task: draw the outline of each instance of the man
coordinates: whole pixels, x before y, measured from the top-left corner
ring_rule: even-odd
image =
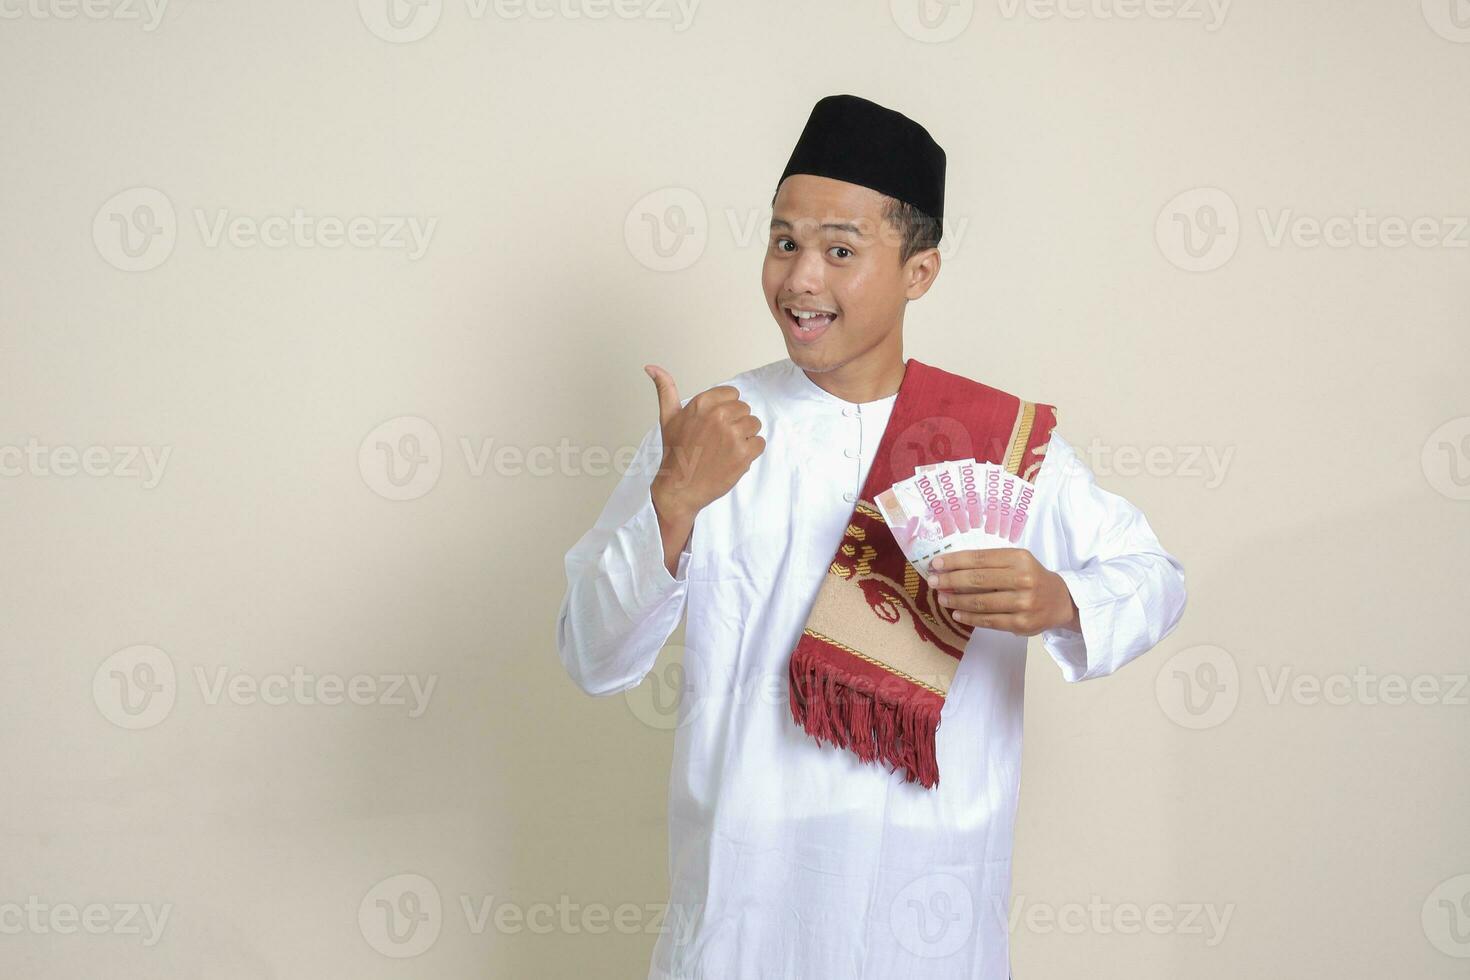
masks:
[[[660,414],[595,525],[566,555],[567,590],[558,619],[559,656],[573,680],[588,694],[611,695],[639,685],[683,615],[688,623],[669,805],[671,904],[650,965],[649,980],[894,980],[1005,980],[1008,976],[1008,915],[1013,825],[1019,785],[1026,636],[1036,635],[1069,682],[1108,675],[1156,644],[1174,628],[1185,605],[1184,573],[1134,506],[1099,487],[1074,450],[1051,428],[1052,411],[902,356],[905,305],[927,293],[939,273],[944,155],[925,130],[906,116],[851,95],[818,101],[777,189],[761,283],[789,355],[683,400],[668,371],[650,364]],[[873,571],[896,552],[892,535],[872,519],[872,496],[917,465],[904,455],[916,437],[928,459],[1002,459],[1036,485],[1024,547],[948,552],[925,583],[904,566],[888,578]],[[942,669],[931,675],[893,666],[899,649]],[[964,394],[925,406],[923,390]],[[832,639],[851,627],[876,640]],[[921,701],[943,713],[921,724]],[[980,400],[1011,413],[976,413]],[[865,670],[897,685],[863,683]]]

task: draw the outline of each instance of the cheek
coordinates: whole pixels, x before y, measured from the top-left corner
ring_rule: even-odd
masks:
[[[854,272],[847,278],[843,286],[846,293],[873,309],[885,308],[893,305],[895,297],[901,298],[903,292],[902,279],[887,270],[869,269]]]
[[[846,312],[851,305],[855,313],[859,314],[872,303],[875,293],[873,276],[864,270],[848,270],[845,275],[833,278],[828,284],[836,301]]]
[[[769,258],[763,262],[761,277],[763,290],[768,300],[774,302],[775,295],[780,283],[781,277],[779,269]]]

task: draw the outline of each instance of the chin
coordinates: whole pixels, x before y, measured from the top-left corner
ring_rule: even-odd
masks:
[[[789,358],[798,366],[808,371],[820,373],[830,370],[835,366],[836,359],[831,352],[815,350],[811,348],[794,345],[788,340],[786,344]]]

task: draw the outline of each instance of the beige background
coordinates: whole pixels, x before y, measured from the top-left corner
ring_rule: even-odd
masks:
[[[1470,230],[1465,230],[1470,11],[1447,2],[1242,3],[1220,10],[1157,0],[1134,19],[1103,16],[1128,0],[1072,0],[1070,18],[1002,1],[937,5],[760,2],[666,5],[501,7],[433,0],[392,28],[383,1],[170,3],[150,30],[148,8],[119,0],[7,0],[0,29],[0,260],[0,618],[0,974],[16,977],[643,977],[667,886],[665,821],[671,646],[648,684],[626,697],[589,700],[564,675],[553,646],[564,553],[600,510],[617,477],[602,454],[633,446],[656,415],[644,361],[662,362],[689,394],[785,353],[758,291],[763,229],[774,181],[816,98],[860,93],[919,118],[949,152],[949,239],[938,285],[908,312],[906,354],[1061,407],[1061,428],[1112,490],[1136,502],[1188,570],[1189,608],[1175,635],[1112,678],[1071,686],[1033,643],[1014,886],[1017,978],[1462,977],[1470,966],[1465,547],[1470,526]],[[246,245],[251,228],[299,207],[317,233],[361,217],[359,246]],[[1420,243],[1390,249],[1356,228],[1342,246],[1310,245],[1310,224],[1363,213],[1361,224],[1423,218]],[[360,703],[327,704],[279,681],[295,670],[358,690]],[[391,245],[395,218],[431,228],[423,254]],[[388,689],[407,676],[434,686],[418,716]],[[495,451],[540,452],[538,476]],[[131,455],[169,455],[156,481]],[[1425,696],[1395,705],[1390,674]],[[1212,250],[1190,257],[1180,219]],[[1129,906],[1165,927],[1130,931]],[[165,923],[150,945],[145,911]]]

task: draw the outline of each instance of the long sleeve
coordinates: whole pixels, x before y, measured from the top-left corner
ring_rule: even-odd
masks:
[[[1180,562],[1162,547],[1143,514],[1125,499],[1101,488],[1084,460],[1054,430],[1043,465],[1058,482],[1050,519],[1055,520],[1062,552],[1058,565],[1051,568],[1064,579],[1078,608],[1081,633],[1061,627],[1040,634],[1045,648],[1058,664],[1066,681],[1072,682],[1109,675],[1160,642],[1176,627],[1186,605],[1185,573]]]
[[[589,695],[611,695],[635,687],[650,670],[660,650],[682,618],[687,591],[687,572],[691,555],[688,545],[681,553],[675,575],[671,576],[665,564],[661,532],[651,496],[651,483],[662,454],[661,430],[656,423],[643,439],[634,458],[593,527],[582,536],[564,557],[567,586],[557,619],[557,640],[560,659],[573,681]]]

